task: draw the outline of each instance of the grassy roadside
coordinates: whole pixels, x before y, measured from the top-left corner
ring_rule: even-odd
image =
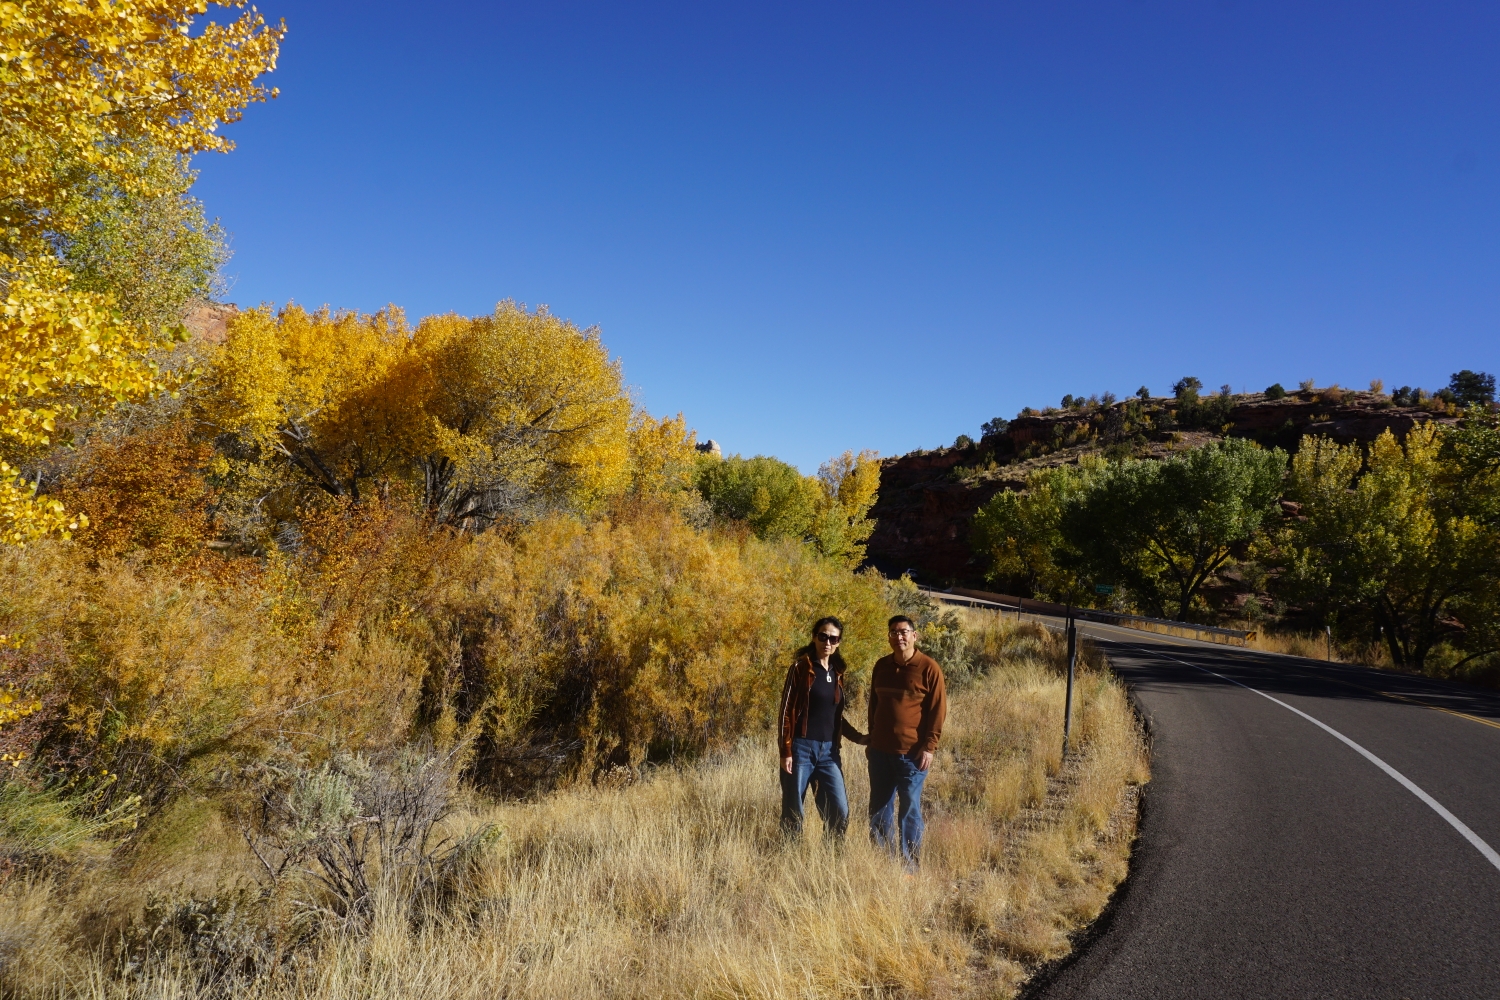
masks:
[[[1138,787],[1148,778],[1144,742],[1123,690],[1087,647],[1075,703],[1076,755],[1061,761],[1062,642],[1042,627],[973,616],[965,633],[970,661],[981,671],[953,695],[947,729],[928,787],[926,854],[921,872],[912,878],[862,836],[867,776],[858,748],[844,760],[855,821],[842,851],[822,844],[814,817],[806,839],[788,846],[780,837],[773,747],[761,737],[699,764],[558,792],[533,802],[474,803],[454,821],[460,828],[492,823],[501,833],[443,917],[414,923],[406,906],[379,904],[367,932],[357,935],[304,924],[301,943],[243,977],[234,942],[266,942],[268,910],[255,902],[253,863],[231,823],[216,814],[183,819],[189,841],[144,846],[129,857],[44,876],[11,879],[0,886],[0,993],[8,997],[105,997],[414,998],[1010,996],[1038,963],[1067,953],[1069,934],[1095,918],[1124,874],[1133,837]],[[161,900],[198,899],[196,923]]]

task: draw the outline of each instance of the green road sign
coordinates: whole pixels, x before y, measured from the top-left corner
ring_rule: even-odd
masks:
[[[1096,584],[1094,589],[1095,589],[1096,594],[1105,595],[1112,595],[1115,589],[1115,586],[1111,584]]]

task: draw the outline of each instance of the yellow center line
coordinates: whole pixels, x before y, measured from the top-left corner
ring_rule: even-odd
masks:
[[[1500,729],[1500,722],[1498,722],[1437,705],[1430,704],[1420,700],[1391,692],[1379,691],[1349,682],[1343,682],[1387,697],[1470,720],[1493,728]]]

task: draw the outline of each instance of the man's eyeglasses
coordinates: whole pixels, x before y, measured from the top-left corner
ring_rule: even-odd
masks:
[[[909,629],[896,629],[891,631],[891,635],[898,637],[906,637],[913,636],[917,633]]]
[[[836,634],[820,633],[815,637],[820,641],[833,645],[839,644],[841,640],[841,636]]]

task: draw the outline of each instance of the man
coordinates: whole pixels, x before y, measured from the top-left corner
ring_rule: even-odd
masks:
[[[900,851],[909,865],[915,866],[922,836],[921,792],[939,740],[946,711],[945,681],[939,664],[916,648],[917,632],[912,620],[899,614],[888,621],[888,641],[893,653],[877,661],[872,672],[868,714],[869,728],[867,755],[869,761],[871,838],[876,844],[896,850],[898,827]]]

